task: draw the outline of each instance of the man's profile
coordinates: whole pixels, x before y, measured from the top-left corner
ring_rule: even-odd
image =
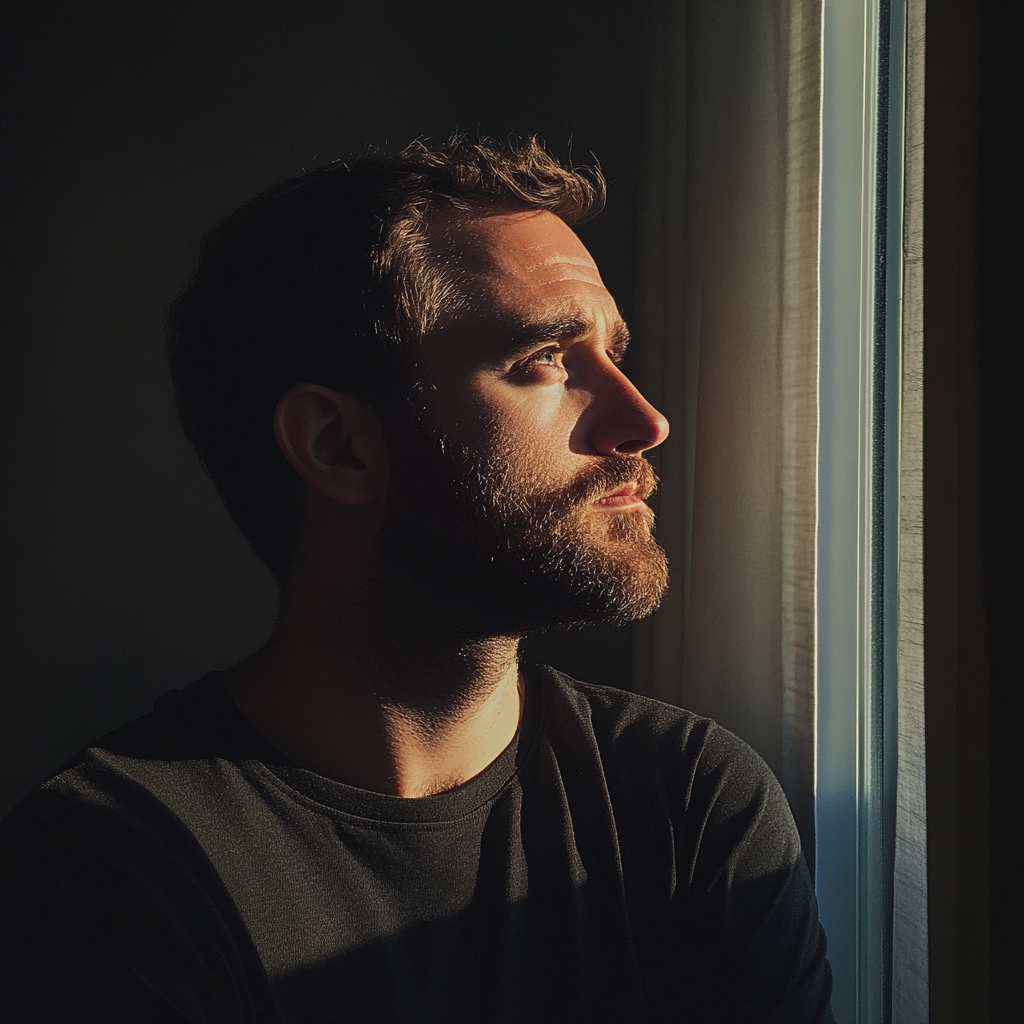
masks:
[[[3,823],[9,1019],[49,1021],[829,1021],[830,975],[810,881],[787,803],[771,773],[746,745],[705,718],[624,691],[588,685],[517,657],[522,637],[548,626],[630,621],[652,613],[668,585],[666,557],[652,536],[654,475],[643,453],[664,441],[669,426],[619,368],[629,333],[574,225],[601,210],[605,187],[598,172],[564,169],[532,139],[519,143],[415,144],[399,154],[331,164],[269,189],[208,235],[195,276],[169,310],[169,356],[181,422],[236,524],[278,581],[282,603],[275,635],[249,659],[161,697],[150,714],[106,735],[23,801]]]

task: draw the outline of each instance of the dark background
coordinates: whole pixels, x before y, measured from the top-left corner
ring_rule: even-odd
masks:
[[[932,1024],[1006,1023],[1024,1021],[1024,814],[1021,810],[1024,790],[1024,659],[1022,655],[1022,465],[1024,354],[1021,301],[1024,272],[1019,142],[1022,133],[1021,8],[998,0],[926,0],[924,198],[924,356],[925,360],[924,569],[925,686],[927,742],[930,1005]]]
[[[217,3],[37,2],[2,7],[3,193],[3,339],[0,361],[3,778],[0,813],[83,742],[148,707],[155,694],[236,660],[260,643],[273,623],[274,589],[228,520],[177,429],[163,361],[163,310],[189,271],[195,245],[208,227],[271,182],[371,144],[399,147],[418,135],[540,133],[560,156],[600,161],[611,183],[608,212],[581,231],[629,320],[633,317],[650,53],[664,0],[612,3],[522,0],[514,4],[383,0]],[[926,389],[926,610],[932,1011],[934,1021],[1021,1020],[1021,760],[1021,361],[1020,106],[1018,5],[992,0],[928,0],[925,273]],[[631,633],[627,628],[545,637],[533,644],[538,656],[591,681],[630,685]]]

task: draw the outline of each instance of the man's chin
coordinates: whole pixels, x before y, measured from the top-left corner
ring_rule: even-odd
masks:
[[[435,603],[447,626],[461,633],[478,637],[524,635],[558,628],[579,628],[596,625],[623,625],[650,615],[658,606],[667,588],[668,574],[666,555],[648,531],[640,542],[603,539],[543,553],[505,550],[504,555],[488,561],[421,561],[388,559],[381,566],[384,576],[401,585],[411,585],[425,602]]]
[[[650,616],[659,606],[668,587],[668,571],[667,560],[661,547],[648,535],[648,545],[641,546],[618,543],[606,555],[606,560],[593,591],[594,601],[576,621],[577,625],[622,625]]]
[[[654,512],[647,506],[641,505],[625,511],[606,511],[594,509],[589,510],[587,527],[591,542],[610,551],[621,550],[624,555],[628,555],[636,547],[647,549],[651,546],[658,547],[653,539]]]
[[[660,604],[668,585],[668,567],[664,551],[647,531],[643,542],[617,540],[594,544],[570,559],[561,559],[517,585],[509,580],[505,580],[504,598],[494,609],[497,616],[521,634],[559,628],[578,628],[596,625],[624,625],[652,614]]]

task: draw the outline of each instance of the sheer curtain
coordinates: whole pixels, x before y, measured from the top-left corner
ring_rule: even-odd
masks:
[[[639,286],[640,381],[673,424],[660,456],[659,536],[670,557],[674,578],[663,607],[636,633],[636,689],[712,717],[747,740],[769,763],[787,792],[811,866],[820,852],[823,913],[829,903],[839,1019],[922,1023],[929,1016],[923,646],[922,444],[923,376],[922,269],[924,1],[822,0],[654,0],[648,9],[653,50],[648,167]],[[838,589],[848,594],[868,586],[885,642],[884,665],[824,664],[833,621],[816,619],[821,592]],[[836,574],[816,579],[827,545],[841,534],[844,542],[892,545],[883,579]],[[885,481],[882,520],[863,520],[863,470],[879,457],[895,468]],[[815,797],[829,801],[837,784],[852,813],[847,828],[824,827],[821,852],[815,850]],[[883,355],[888,411],[873,407],[857,348]],[[816,750],[819,685],[825,712],[840,691],[849,713],[830,725],[828,745]],[[877,766],[881,785],[869,793],[863,775],[867,762]],[[839,476],[850,499],[839,509],[829,490]],[[842,445],[835,445],[839,399],[854,411],[842,421]],[[854,602],[849,637],[868,629]],[[835,379],[837,345],[853,372]],[[866,717],[861,685],[884,715]],[[884,325],[858,311],[886,309]],[[854,452],[849,467],[828,444]],[[839,264],[844,299],[834,295]],[[819,648],[827,678],[817,679]],[[870,448],[882,427],[884,449]],[[821,251],[823,223],[831,247]]]
[[[659,51],[654,62],[639,324],[645,361],[638,376],[673,424],[660,460],[664,484],[659,499],[659,536],[670,557],[674,580],[663,607],[636,637],[638,689],[712,717],[751,743],[772,767],[787,792],[809,859],[813,864],[815,705],[815,518],[816,514],[818,255],[821,50],[821,0],[789,3],[766,0],[692,0],[651,5],[652,36]]]

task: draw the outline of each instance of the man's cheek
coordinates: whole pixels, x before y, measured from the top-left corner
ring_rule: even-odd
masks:
[[[543,459],[548,465],[567,464],[571,459],[570,438],[574,428],[574,418],[568,414],[562,403],[535,398],[521,400],[515,408],[504,412],[500,419],[500,429],[505,447],[520,453],[525,457],[533,456]]]

